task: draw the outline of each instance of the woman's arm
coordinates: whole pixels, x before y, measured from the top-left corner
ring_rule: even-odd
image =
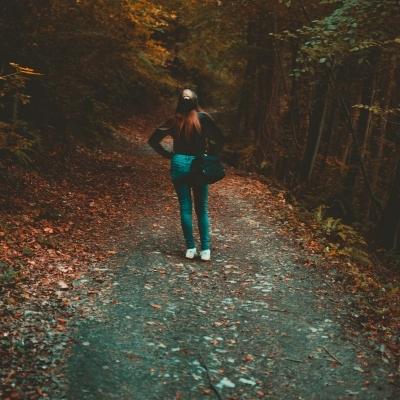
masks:
[[[220,153],[225,143],[225,138],[218,126],[215,123],[211,116],[207,113],[201,112],[204,119],[204,125],[207,136],[209,139],[211,150],[210,148],[208,152],[216,154]]]
[[[171,159],[173,154],[173,152],[167,150],[162,146],[160,142],[168,135],[171,134],[171,128],[167,120],[167,122],[162,125],[155,130],[150,137],[147,142],[157,153],[166,158]]]

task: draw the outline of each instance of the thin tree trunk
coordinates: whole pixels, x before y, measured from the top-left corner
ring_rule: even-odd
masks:
[[[349,159],[350,159],[350,150],[352,149],[353,141],[353,137],[350,132],[347,137],[346,144],[345,144],[341,159],[341,172],[344,173],[346,167],[347,167]],[[351,114],[351,124],[353,127],[356,126],[356,122],[359,120],[360,116],[360,109],[356,108],[353,108]],[[357,104],[361,102],[361,91],[359,91],[357,95],[356,102]]]
[[[330,98],[329,111],[326,124],[325,133],[325,142],[323,154],[323,163],[321,167],[321,171],[322,173],[325,169],[327,165],[327,160],[329,156],[331,151],[332,135],[334,130],[335,120],[337,115],[337,111],[336,102],[331,99]]]
[[[380,126],[380,130],[379,135],[377,140],[378,144],[377,147],[377,151],[375,159],[375,166],[373,170],[372,177],[372,185],[375,189],[377,186],[380,168],[382,163],[382,159],[385,146],[385,139],[387,128],[388,123],[386,118],[382,118]],[[385,112],[388,108],[389,107],[385,107]]]
[[[372,123],[373,115],[374,114],[369,111],[368,110],[368,115],[365,124],[365,129],[364,134],[360,137],[363,137],[363,141],[361,149],[361,156],[364,160],[366,158],[370,135]],[[375,73],[375,75],[373,80],[373,84],[371,90],[371,94],[370,103],[367,105],[373,105],[375,97],[376,91],[377,78]]]
[[[377,149],[376,154],[374,158],[372,173],[372,187],[376,189],[378,185],[379,174],[383,160],[382,160],[385,147],[385,141],[388,123],[388,122],[385,112],[381,120],[377,142]],[[387,86],[386,84],[383,100],[383,107],[386,113],[393,101],[393,95],[395,92],[397,82],[395,78],[396,69],[397,63],[397,56],[392,56],[390,68],[388,72],[387,79]]]
[[[328,105],[327,84],[325,80],[321,80],[317,84],[314,101],[310,121],[309,131],[307,139],[306,147],[303,158],[301,172],[301,176],[302,180],[307,181],[311,179],[312,174],[318,152],[321,139],[324,129]]]
[[[357,147],[361,145],[359,144],[364,142],[364,135],[366,132],[370,111],[369,110],[361,109],[359,115],[357,128],[355,133],[358,139],[359,143],[352,142],[349,158],[349,170],[344,181],[344,197],[348,199],[351,205],[353,202],[357,178],[360,168],[360,164],[363,160],[361,154],[362,149]],[[362,88],[361,95],[361,103],[370,105],[372,97],[373,91],[368,81],[365,81]]]
[[[383,244],[386,248],[394,250],[400,249],[400,158],[397,162],[392,187],[391,192],[378,227],[377,236],[378,241]]]
[[[254,90],[256,75],[256,71],[257,67],[254,55],[252,53],[247,60],[243,83],[241,88],[238,109],[237,125],[239,133],[248,135],[254,132],[250,128],[253,113],[252,112],[253,106],[252,95]],[[251,20],[248,24],[247,33],[247,46],[255,46],[256,34],[255,30],[256,26],[256,22]],[[254,137],[252,136],[250,141],[254,142]]]

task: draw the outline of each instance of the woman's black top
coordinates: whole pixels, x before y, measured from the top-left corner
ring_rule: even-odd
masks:
[[[218,154],[221,150],[224,144],[225,139],[222,133],[208,114],[204,112],[198,112],[198,114],[201,126],[201,133],[191,135],[190,139],[184,135],[180,135],[175,126],[169,121],[167,121],[156,129],[148,140],[148,144],[158,153],[162,156],[170,159],[174,153],[193,155],[203,154],[206,149],[206,140],[208,141],[207,148],[207,152],[210,154]],[[171,152],[165,149],[160,142],[168,135],[172,136],[173,140],[173,151]]]

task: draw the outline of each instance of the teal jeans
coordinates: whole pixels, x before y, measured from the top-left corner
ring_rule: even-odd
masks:
[[[205,250],[210,249],[209,216],[208,213],[208,185],[193,185],[188,183],[185,179],[188,175],[190,171],[190,165],[195,156],[180,154],[174,154],[171,160],[171,176],[177,195],[179,203],[180,211],[181,224],[187,248],[195,248],[195,243],[193,233],[192,213],[194,201],[194,207],[197,218],[199,232],[200,234],[201,250]]]

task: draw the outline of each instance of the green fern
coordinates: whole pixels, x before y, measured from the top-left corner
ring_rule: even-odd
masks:
[[[321,205],[314,211],[314,218],[320,227],[321,231],[325,234],[328,240],[330,241],[329,246],[330,249],[335,249],[337,253],[347,257],[357,262],[360,262],[367,265],[371,265],[372,263],[366,250],[367,244],[362,235],[351,226],[343,223],[341,218],[325,217],[326,207],[327,206]]]

